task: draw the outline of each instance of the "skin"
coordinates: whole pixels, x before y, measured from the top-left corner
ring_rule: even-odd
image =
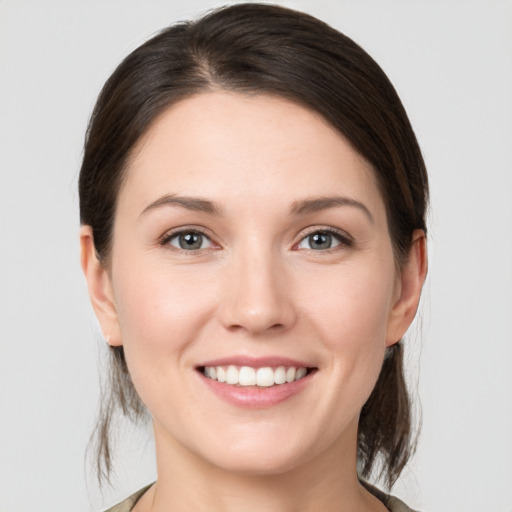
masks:
[[[85,225],[81,230],[82,262],[95,312],[111,345],[123,345],[133,382],[153,418],[157,455],[158,483],[139,501],[136,511],[331,511],[384,511],[385,507],[358,484],[356,470],[357,425],[360,412],[377,379],[386,348],[401,339],[415,315],[426,270],[425,238],[421,231],[414,232],[410,259],[400,271],[396,268],[384,204],[371,167],[342,136],[315,113],[286,100],[268,96],[247,96],[215,90],[181,101],[163,113],[140,140],[126,171],[126,178],[119,193],[110,263],[103,267],[95,257],[91,228]],[[210,391],[196,368],[201,362],[234,355],[287,357],[301,360],[318,369],[299,393],[269,408],[244,409],[224,401]],[[215,203],[217,212],[200,211],[161,200],[164,196],[196,198]],[[176,230],[204,232],[203,247],[194,251],[180,249]],[[329,249],[313,247],[309,235],[329,229],[336,231]],[[303,202],[334,196],[345,200],[311,210],[297,211]]]

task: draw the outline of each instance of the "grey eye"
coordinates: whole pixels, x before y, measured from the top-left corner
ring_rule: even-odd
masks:
[[[341,243],[339,239],[332,234],[324,231],[320,231],[311,234],[302,239],[298,246],[299,249],[307,249],[320,251],[329,249],[337,246]]]
[[[175,235],[170,238],[168,243],[173,246],[180,249],[185,250],[196,250],[208,248],[212,246],[211,242],[206,236],[201,233],[193,231],[189,231],[187,232],[182,232]]]

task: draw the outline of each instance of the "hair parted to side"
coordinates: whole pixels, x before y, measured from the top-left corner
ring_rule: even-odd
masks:
[[[164,30],[128,55],[108,80],[100,94],[88,127],[79,182],[81,224],[92,226],[96,251],[103,264],[108,267],[117,196],[123,179],[123,172],[135,145],[161,112],[180,100],[205,91],[224,90],[248,94],[268,94],[288,99],[319,113],[348,140],[361,155],[372,164],[386,206],[389,229],[398,269],[407,259],[414,229],[426,230],[425,215],[428,198],[427,174],[419,146],[400,99],[385,74],[370,56],[349,38],[310,15],[274,5],[245,3],[217,9],[194,21],[176,24]],[[358,467],[361,478],[368,478],[379,459],[388,488],[394,484],[415,446],[411,423],[411,405],[403,374],[403,347],[398,343],[388,350],[378,381],[360,416],[358,444]],[[146,416],[145,409],[134,388],[130,378],[122,347],[111,347],[111,392],[105,392],[96,431],[98,446],[98,476],[108,481],[112,467],[109,434],[113,415],[119,411],[135,421]]]

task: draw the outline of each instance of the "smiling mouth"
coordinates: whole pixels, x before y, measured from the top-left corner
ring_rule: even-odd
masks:
[[[253,368],[249,366],[241,366],[229,365],[227,366],[207,366],[199,367],[198,370],[207,378],[226,384],[242,387],[254,386],[264,388],[291,383],[302,379],[316,370],[316,368],[286,366]]]

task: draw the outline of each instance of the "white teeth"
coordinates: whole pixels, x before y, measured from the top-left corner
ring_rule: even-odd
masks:
[[[226,383],[231,384],[238,384],[239,380],[239,373],[238,369],[234,366],[230,366],[227,368],[226,377]]]
[[[286,382],[289,383],[293,382],[295,379],[296,369],[293,367],[289,367],[286,372]],[[211,378],[216,378],[214,377],[213,377]]]
[[[226,382],[226,371],[223,369],[225,368],[218,366],[220,367],[216,367],[216,377],[219,382]]]
[[[264,367],[258,369],[256,373],[256,382],[257,386],[264,387],[269,387],[274,385],[274,373],[271,367]]]
[[[277,368],[276,368],[274,372],[274,380],[275,384],[284,384],[286,381],[286,372],[285,367],[281,366]]]
[[[255,369],[247,366],[240,367],[239,378],[239,384],[242,386],[251,386],[256,385],[256,373]]]
[[[306,376],[307,370],[308,369],[301,367],[303,368],[298,368],[295,375],[295,381],[296,381]]]
[[[247,366],[238,367],[233,365],[226,366],[204,367],[204,375],[209,378],[227,384],[243,386],[252,386],[267,387],[289,383],[299,380],[307,375],[307,368],[303,367],[287,367],[281,366],[274,368],[268,367],[254,368]]]

